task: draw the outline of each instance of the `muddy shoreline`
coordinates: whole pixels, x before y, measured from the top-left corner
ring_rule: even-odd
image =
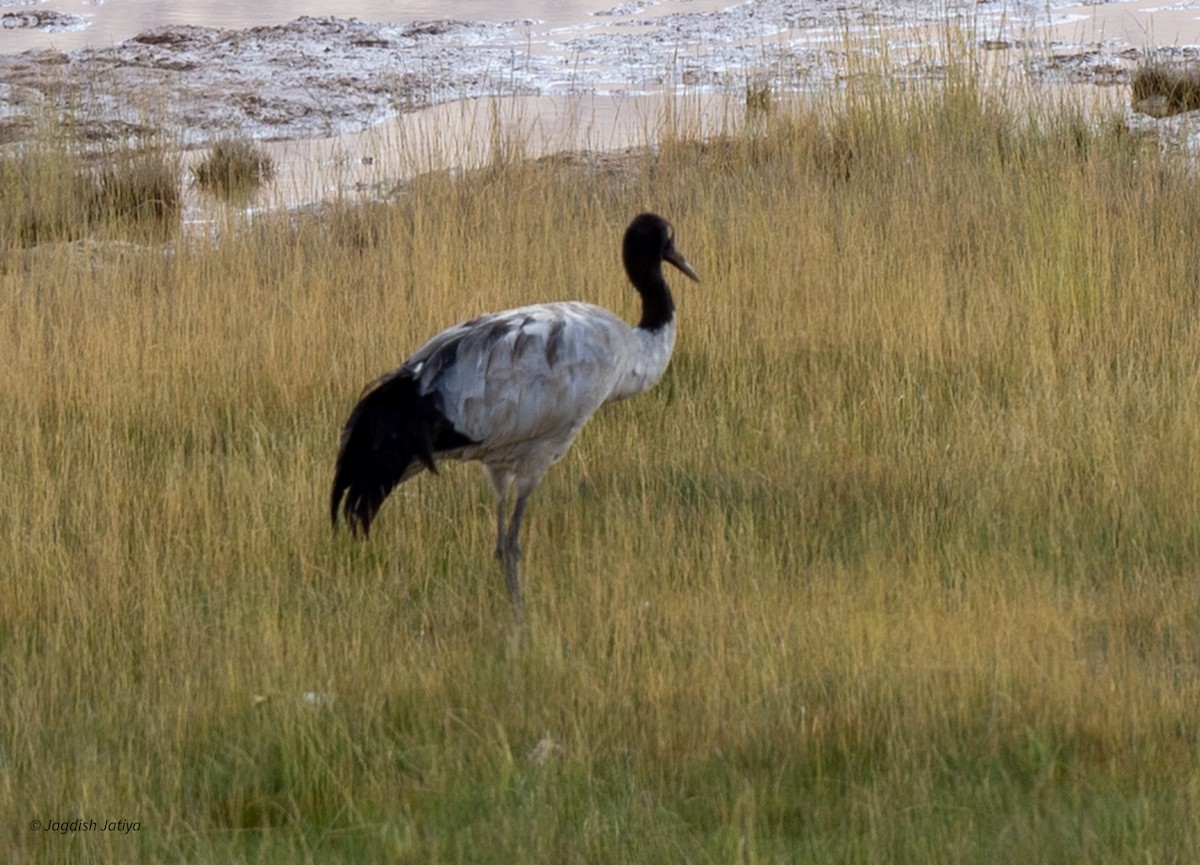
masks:
[[[1051,37],[1055,11],[1035,4],[888,2],[839,4],[769,0],[713,10],[655,15],[653,2],[621,3],[594,13],[585,25],[551,29],[534,20],[371,23],[349,18],[305,17],[280,25],[233,30],[186,25],[154,28],[114,46],[63,52],[42,49],[0,56],[0,144],[25,138],[39,117],[68,112],[86,135],[98,138],[162,131],[189,148],[232,134],[270,141],[334,136],[366,129],[398,115],[447,102],[477,98],[650,93],[677,90],[738,92],[749,83],[785,90],[813,90],[836,85],[849,62],[847,36],[862,40],[864,56],[884,50],[900,76],[935,79],[942,72],[937,45],[921,44],[948,24],[969,34],[970,47],[1037,81],[1125,84],[1142,53],[1120,40],[1071,44]],[[38,13],[21,8],[4,12],[36,23]],[[1196,51],[1184,46],[1164,50],[1181,57]]]

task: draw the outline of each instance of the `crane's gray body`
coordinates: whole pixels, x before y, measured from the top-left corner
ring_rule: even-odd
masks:
[[[412,375],[421,394],[435,394],[443,416],[470,444],[438,456],[483,462],[490,474],[516,481],[519,492],[533,488],[547,468],[563,456],[582,427],[603,403],[640,394],[654,385],[668,366],[675,339],[674,320],[653,332],[633,327],[602,307],[576,302],[560,302],[522,307],[480,317],[443,331],[411,355],[397,372]],[[421,463],[413,463],[411,473],[421,470]]]

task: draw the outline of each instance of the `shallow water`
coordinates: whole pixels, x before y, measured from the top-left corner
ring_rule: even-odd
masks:
[[[383,198],[405,180],[425,172],[448,169],[469,170],[490,164],[497,156],[498,145],[509,155],[532,159],[569,151],[608,152],[646,145],[662,139],[664,96],[652,95],[517,96],[499,100],[462,100],[403,114],[370,129],[328,137],[267,142],[262,146],[277,168],[274,180],[240,205],[248,210],[272,209],[347,197]],[[711,135],[727,130],[741,119],[724,94],[698,94],[679,101],[675,108],[677,121],[690,132]],[[190,191],[188,219],[207,224],[225,208],[222,203]],[[199,163],[202,150],[190,162]]]

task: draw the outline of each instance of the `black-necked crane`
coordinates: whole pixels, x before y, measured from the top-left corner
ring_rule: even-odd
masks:
[[[495,495],[497,514],[496,556],[503,566],[507,590],[518,618],[524,614],[518,567],[520,529],[527,502],[546,470],[564,455],[583,426],[602,404],[640,394],[655,384],[668,366],[676,335],[674,303],[662,270],[666,260],[696,282],[700,279],[674,245],[671,223],[656,214],[644,213],[632,219],[623,237],[622,258],[629,279],[642,298],[642,316],[635,328],[605,308],[579,302],[558,302],[532,305],[481,316],[449,328],[430,339],[397,368],[368,386],[343,427],[331,496],[331,519],[336,530],[340,508],[353,533],[365,536],[385,498],[400,483],[426,469],[436,473],[436,458],[480,461]],[[515,505],[506,521],[506,502],[515,491]]]

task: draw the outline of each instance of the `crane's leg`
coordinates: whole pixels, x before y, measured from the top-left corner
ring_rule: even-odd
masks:
[[[501,471],[484,464],[483,468],[494,493],[497,515],[497,530],[495,553],[496,560],[503,561],[506,536],[505,505],[514,478],[511,473]]]
[[[495,555],[503,567],[507,590],[518,621],[523,621],[523,599],[520,584],[518,563],[520,556],[518,537],[527,492],[518,495],[512,518],[506,522],[505,516],[507,499],[514,480],[513,473],[495,469],[485,464],[484,470],[494,491],[497,515],[497,535]]]
[[[518,495],[513,512],[503,539],[501,559],[504,569],[507,590],[519,620],[523,618],[523,599],[519,576],[519,561],[521,554],[519,535],[522,519],[530,492],[525,492]]]
[[[505,537],[505,503],[504,499],[497,499],[497,536],[496,545],[494,553],[496,559],[502,562],[504,557]]]

